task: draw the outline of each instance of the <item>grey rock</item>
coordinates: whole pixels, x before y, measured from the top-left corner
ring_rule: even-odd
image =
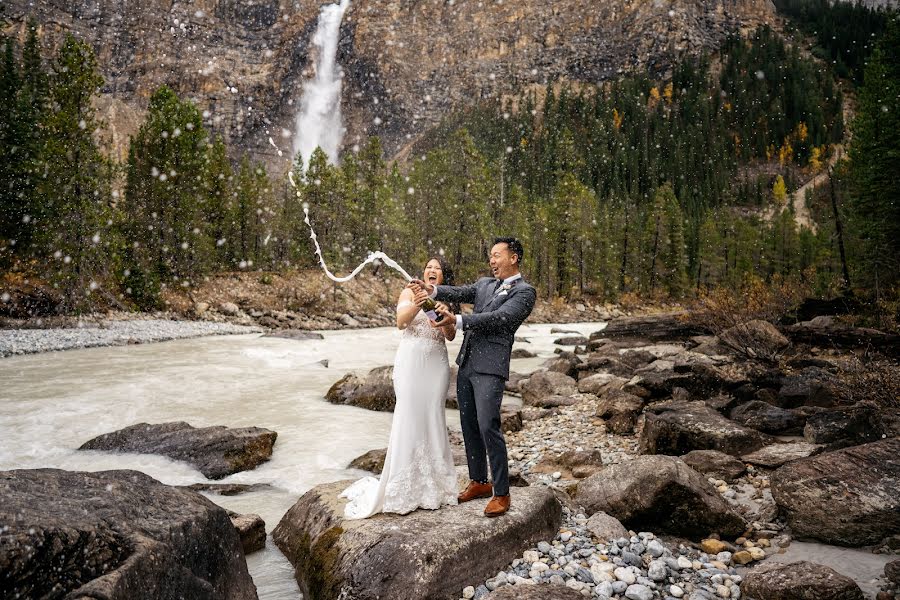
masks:
[[[784,564],[764,563],[747,572],[741,584],[741,590],[748,599],[759,600],[807,600],[811,598],[818,600],[862,600],[864,596],[857,584],[851,579],[826,566],[805,561]]]
[[[354,406],[371,410],[391,412],[394,408],[396,400],[393,384],[393,366],[382,366],[371,370],[368,374],[362,377],[349,373],[333,384],[326,394],[326,399],[333,404],[342,404]],[[451,372],[451,381],[448,387],[447,398],[445,403],[448,408],[457,408],[455,379],[456,369]]]
[[[770,434],[789,434],[801,432],[806,420],[805,416],[793,410],[783,409],[763,401],[755,400],[738,406],[731,411],[730,418],[741,425]]]
[[[774,359],[786,348],[790,345],[789,340],[783,335],[770,322],[759,320],[753,320],[728,329],[719,334],[720,341],[736,350],[754,358]]]
[[[771,438],[754,430],[746,428],[725,418],[701,401],[656,406],[645,412],[646,419],[640,440],[641,452],[648,454],[659,454],[682,455],[694,450],[716,450],[729,454],[738,456],[752,452],[760,448],[768,442]]]
[[[535,486],[516,490],[511,510],[500,519],[484,519],[483,503],[471,502],[434,511],[417,511],[403,516],[387,514],[364,520],[343,520],[344,501],[337,496],[352,482],[345,481],[316,486],[301,497],[285,515],[273,532],[273,540],[293,565],[304,597],[335,598],[341,594],[358,599],[446,597],[447,590],[457,590],[492,576],[539,541],[554,538],[561,522],[561,507],[550,489]],[[479,556],[479,561],[465,560],[471,556]]]
[[[241,309],[235,304],[231,302],[226,302],[219,305],[218,310],[221,313],[230,316],[237,316],[241,314]]]
[[[596,511],[588,520],[586,525],[589,531],[603,543],[626,536],[628,532],[619,520],[602,511]]]
[[[607,429],[613,433],[622,434],[628,434],[633,432],[644,405],[644,399],[621,390],[613,390],[607,392],[598,403],[596,416],[605,419]]]
[[[676,458],[664,456],[639,456],[629,461],[609,466],[599,473],[579,482],[573,499],[592,514],[598,511],[603,511],[617,518],[625,525],[635,530],[664,532],[696,538],[715,532],[725,535],[739,535],[746,527],[744,520],[731,509],[704,477]]]
[[[265,547],[266,537],[265,523],[259,515],[253,514],[240,514],[228,511],[229,517],[232,523],[239,535],[245,556],[260,550]]]
[[[746,465],[736,457],[714,450],[694,450],[680,457],[686,464],[700,473],[730,482],[743,475],[746,471]]]
[[[194,466],[210,479],[220,479],[232,474],[253,469],[270,458],[277,436],[276,432],[256,427],[228,428],[221,426],[195,428],[184,421],[158,424],[139,423],[121,430],[96,437],[83,444],[78,450],[99,450],[163,455],[172,459],[186,462]]]
[[[273,331],[263,336],[263,337],[267,337],[289,339],[301,341],[310,340],[321,340],[325,337],[320,333],[312,331],[293,329],[282,329],[280,330]]]
[[[889,439],[844,449],[790,462],[776,470],[771,477],[771,490],[773,498],[786,517],[796,538],[815,539],[837,545],[856,546],[877,543],[889,535],[900,533],[900,514],[897,491],[900,487],[900,438]]]
[[[792,461],[813,456],[825,450],[826,446],[805,442],[791,442],[787,443],[779,443],[766,446],[752,453],[743,456],[742,460],[747,463],[768,468],[776,468]]]
[[[588,344],[589,339],[581,335],[574,335],[572,336],[568,336],[556,339],[553,344],[564,346],[572,346]]]
[[[872,404],[864,403],[859,403],[850,407],[833,409],[815,413],[809,416],[803,431],[804,439],[808,442],[814,444],[830,444],[853,445],[876,441],[881,438],[884,432],[882,421],[881,409]]]
[[[484,598],[486,600],[584,600],[585,597],[580,593],[563,585],[553,584],[538,584],[536,585],[525,585],[505,586],[493,592]]]
[[[103,598],[109,600],[147,600],[165,598],[256,600],[257,594],[245,561],[240,538],[226,511],[196,492],[165,485],[137,471],[74,472],[51,469],[5,471],[0,474],[0,521],[5,525],[0,536],[0,562],[3,566],[3,596],[11,598]]]
[[[651,589],[644,585],[638,584],[632,584],[625,590],[625,597],[631,600],[652,600],[653,596],[653,593]]]
[[[526,405],[539,406],[543,399],[552,396],[570,396],[577,393],[577,383],[573,378],[561,373],[550,371],[538,371],[530,376],[527,380],[522,381],[519,386],[523,401]]]

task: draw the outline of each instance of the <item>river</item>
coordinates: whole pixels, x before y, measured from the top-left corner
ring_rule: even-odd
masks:
[[[151,344],[72,350],[0,359],[0,470],[47,467],[86,471],[137,469],[169,485],[183,485],[207,481],[196,468],[158,456],[75,451],[81,444],[95,436],[141,422],[185,421],[194,426],[265,427],[279,433],[272,459],[254,470],[233,475],[220,482],[270,484],[269,488],[231,497],[209,494],[211,501],[234,511],[262,515],[269,533],[296,499],[316,484],[361,476],[366,473],[345,468],[352,459],[369,450],[386,446],[392,414],[330,404],[323,399],[328,388],[348,371],[363,372],[392,362],[400,334],[389,328],[323,332],[324,340],[297,341],[263,337],[258,334],[199,338]],[[265,550],[247,556],[248,564],[262,600],[296,599],[300,595],[291,566],[269,539]],[[538,354],[538,358],[513,360],[513,370],[528,373],[553,354],[553,325],[526,325],[518,333],[531,342],[516,344]],[[556,327],[588,334],[603,327],[595,322]],[[448,411],[448,425],[458,429],[457,411]],[[451,360],[459,346],[460,338],[449,347]]]

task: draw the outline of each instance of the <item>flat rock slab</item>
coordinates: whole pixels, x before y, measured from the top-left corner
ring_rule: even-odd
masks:
[[[232,474],[253,469],[270,458],[277,435],[274,431],[255,427],[229,428],[222,426],[195,428],[184,421],[158,424],[140,423],[115,432],[96,437],[82,445],[78,450],[98,450],[162,455],[172,459],[190,463],[209,479],[221,479]]]
[[[121,600],[188,598],[199,600],[257,600],[257,593],[247,568],[239,536],[226,511],[195,492],[163,484],[138,471],[74,472],[52,469],[0,471],[0,598],[55,598]]]
[[[646,421],[641,434],[640,443],[641,452],[647,454],[665,454],[678,456],[694,450],[717,450],[737,457],[755,451],[768,443],[772,439],[752,429],[747,428],[727,419],[700,400],[693,402],[679,402],[666,405],[655,406],[652,411],[645,410]]]
[[[352,481],[344,481],[316,486],[308,492],[287,512],[273,532],[273,540],[294,566],[296,578],[305,597],[311,600],[350,598],[357,600],[392,599],[401,600],[458,598],[460,590],[473,582],[489,578],[539,541],[553,539],[561,522],[561,506],[550,489],[542,486],[514,489],[510,513],[490,520],[482,515],[487,499],[433,511],[419,510],[404,516],[385,514],[362,520],[344,520],[343,511],[346,501],[337,497]]]
[[[715,533],[738,536],[745,529],[746,523],[715,490],[705,477],[677,458],[666,456],[638,456],[631,460],[610,466],[579,482],[573,500],[586,509],[588,515],[602,511],[618,519],[624,525],[635,531],[659,531],[696,539]]]
[[[815,455],[823,451],[827,446],[805,442],[791,442],[787,443],[770,445],[742,457],[744,462],[759,466],[770,468],[776,468],[788,463]]]
[[[776,503],[785,514],[796,538],[803,539],[814,539],[837,545],[858,546],[878,543],[890,535],[900,533],[900,438],[889,439],[826,453],[788,463],[776,470],[771,477],[771,492]]]
[[[805,561],[793,562],[795,563],[781,564],[766,563],[754,568],[745,575],[741,587],[744,596],[750,600],[862,600],[864,596],[858,585],[850,578],[841,574],[826,566]]]

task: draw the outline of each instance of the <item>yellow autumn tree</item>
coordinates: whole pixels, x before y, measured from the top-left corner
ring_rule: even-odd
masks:
[[[777,203],[782,206],[786,204],[787,198],[787,193],[785,181],[781,175],[778,175],[775,182],[773,186],[773,195]]]
[[[620,113],[614,107],[613,112],[613,123],[616,130],[620,130],[622,123],[622,117]]]

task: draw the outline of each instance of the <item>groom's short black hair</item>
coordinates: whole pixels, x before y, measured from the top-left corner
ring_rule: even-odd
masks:
[[[506,243],[511,253],[516,254],[518,258],[518,262],[521,263],[524,257],[524,248],[520,240],[514,237],[495,237],[493,243],[495,245],[501,243]]]

